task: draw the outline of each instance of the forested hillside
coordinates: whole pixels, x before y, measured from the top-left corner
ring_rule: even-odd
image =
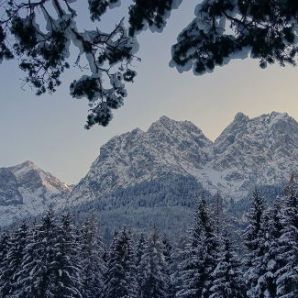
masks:
[[[111,243],[104,243],[96,218],[89,218],[82,224],[76,224],[69,213],[59,217],[51,210],[46,213],[40,221],[30,225],[23,223],[18,229],[2,232],[0,244],[0,297],[103,297],[107,298],[134,297],[160,298],[169,297],[213,297],[298,297],[298,275],[297,271],[298,259],[298,183],[293,175],[281,197],[277,198],[273,206],[268,208],[259,192],[255,190],[251,198],[248,223],[238,236],[241,241],[234,242],[235,232],[231,227],[228,215],[224,212],[219,198],[214,209],[203,198],[199,199],[197,209],[193,216],[193,225],[186,237],[177,237],[169,241],[163,233],[155,228],[148,234],[134,234],[130,227],[125,227],[114,233]]]

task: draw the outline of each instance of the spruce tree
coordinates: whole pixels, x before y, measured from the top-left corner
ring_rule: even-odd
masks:
[[[189,241],[183,253],[182,260],[178,267],[179,273],[176,297],[183,298],[195,298],[199,297],[202,298],[209,297],[212,293],[211,291],[212,279],[211,275],[215,268],[217,263],[216,259],[218,251],[218,241],[215,230],[206,201],[202,200],[199,205],[195,221],[195,226],[193,230]]]
[[[171,244],[167,238],[165,234],[162,239],[163,253],[165,261],[166,272],[167,282],[167,297],[175,297],[175,282],[174,269],[175,271],[174,265],[173,248]]]
[[[229,297],[238,298],[242,298],[246,297],[246,293],[244,283],[242,279],[241,265],[236,254],[233,249],[229,239],[226,235],[222,240],[221,244],[221,248],[218,254],[217,263],[216,267],[212,273],[212,282],[210,290],[211,293],[210,298],[231,298]]]
[[[264,213],[265,209],[264,205],[264,201],[261,195],[255,190],[252,196],[252,204],[250,209],[249,218],[249,224],[244,234],[244,245],[246,246],[247,252],[245,259],[245,271],[244,276],[247,287],[247,293],[248,297],[256,298],[256,293],[259,276],[263,273],[262,264],[262,258],[264,254],[264,246],[265,242],[264,235]]]
[[[2,269],[3,276],[7,276],[5,291],[1,291],[1,297],[6,297],[13,296],[16,291],[22,286],[17,283],[18,276],[21,270],[21,265],[24,258],[24,250],[27,244],[28,238],[28,227],[24,222],[16,231],[12,232],[9,243],[9,248],[6,255],[4,259],[4,264],[6,265]]]
[[[84,297],[100,297],[103,291],[104,283],[104,275],[106,270],[106,266],[104,258],[104,253],[105,253],[102,241],[101,240],[98,229],[98,224],[93,216],[92,218],[86,220],[80,232],[80,238],[79,236],[80,244],[80,261],[82,269],[81,275],[83,290]]]
[[[293,175],[291,180],[285,191],[284,204],[281,217],[282,226],[281,235],[278,242],[279,244],[278,259],[281,263],[280,269],[276,273],[277,297],[285,298],[298,297],[298,187],[296,179]]]
[[[1,297],[5,297],[9,294],[10,286],[10,276],[8,272],[7,273],[7,269],[9,262],[8,258],[8,254],[10,247],[10,234],[6,232],[1,235],[0,244],[0,295]]]
[[[61,223],[57,229],[57,241],[55,247],[56,253],[53,264],[49,264],[53,276],[53,280],[51,282],[51,292],[54,297],[83,297],[81,291],[81,286],[80,275],[81,269],[77,262],[78,246],[74,232],[75,231],[71,221],[70,215],[68,213],[62,217]]]
[[[143,279],[141,283],[141,293],[140,297],[145,298],[161,298],[168,297],[168,288],[169,278],[167,270],[167,264],[165,259],[164,250],[164,245],[160,240],[157,232],[154,228],[153,234],[149,237],[141,262],[143,270]]]
[[[137,297],[136,293],[135,266],[135,257],[132,244],[131,233],[124,229],[115,235],[110,248],[109,256],[107,266],[107,271],[105,281],[103,297],[108,298],[132,298]]]
[[[280,267],[281,263],[278,259],[279,244],[278,240],[281,234],[282,227],[280,217],[280,210],[281,206],[278,200],[271,209],[270,207],[265,213],[264,218],[264,226],[263,230],[264,236],[264,244],[263,253],[260,257],[258,279],[254,289],[254,294],[256,298],[261,297],[272,298],[277,297],[277,291],[275,274]]]
[[[53,269],[53,264],[55,264],[57,252],[57,226],[54,219],[54,213],[50,210],[42,219],[41,223],[32,229],[32,233],[28,239],[28,243],[24,251],[24,257],[21,266],[22,269],[19,274],[17,283],[21,285],[20,289],[16,292],[16,297],[28,298],[37,297],[51,297],[55,286],[52,283],[55,277]]]
[[[146,240],[144,235],[145,234],[141,233],[136,248],[135,260],[136,264],[136,272],[137,292],[137,297],[141,297],[141,288],[142,282],[144,279],[144,264],[142,261],[143,256],[145,251],[146,244]]]

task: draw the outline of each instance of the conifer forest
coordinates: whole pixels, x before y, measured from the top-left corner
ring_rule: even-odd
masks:
[[[115,232],[109,244],[103,242],[97,218],[91,217],[81,224],[76,224],[70,213],[59,215],[50,210],[38,221],[28,224],[24,222],[14,229],[2,232],[0,246],[0,297],[95,297],[114,298],[125,297],[129,298],[202,297],[210,298],[229,297],[269,297],[298,298],[298,184],[293,176],[284,191],[283,196],[277,197],[272,207],[266,207],[264,200],[257,189],[252,193],[248,215],[248,223],[239,236],[235,234],[224,211],[220,208],[210,210],[208,201],[198,197],[198,204],[193,220],[193,226],[184,237],[171,240],[154,226],[149,234],[140,233],[136,234],[127,226]]]

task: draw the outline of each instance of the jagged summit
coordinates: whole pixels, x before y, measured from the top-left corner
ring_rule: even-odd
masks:
[[[37,168],[37,167],[35,163],[29,160],[22,162],[16,165],[9,167],[12,168]]]
[[[163,124],[170,123],[176,123],[180,121],[177,121],[173,119],[172,119],[169,117],[165,115],[162,116],[156,121],[153,123],[165,123]]]
[[[201,132],[203,134],[201,130],[194,124],[190,121],[187,120],[181,121],[174,120],[165,115],[163,116],[162,116],[156,121],[152,123],[147,132],[154,132],[157,130],[162,129],[171,130],[177,128],[177,127],[182,128],[186,128]]]
[[[245,121],[249,120],[249,117],[243,113],[242,112],[238,112],[235,116],[234,118],[234,122],[238,122]]]
[[[163,115],[156,121],[152,123],[148,130],[148,132],[155,129],[156,128],[163,128],[168,129],[172,127],[181,125],[184,121],[179,121],[172,119],[167,116]]]
[[[26,161],[15,166],[13,167],[30,167],[32,168],[37,167],[34,162],[33,162],[29,160]]]
[[[235,115],[234,119],[223,131],[215,141],[215,143],[220,142],[222,138],[229,134],[234,135],[240,132],[240,133],[246,130],[250,127],[253,129],[258,129],[265,130],[272,129],[274,125],[282,123],[290,123],[295,126],[297,124],[296,120],[291,117],[286,113],[273,112],[268,114],[264,114],[260,116],[256,117],[250,118],[246,115],[240,112]]]
[[[267,114],[263,114],[259,116],[251,118],[242,112],[238,112],[235,116],[232,122],[227,126],[216,140],[216,141],[220,140],[221,136],[227,133],[235,133],[235,131],[242,130],[248,125],[253,126],[258,126],[263,125],[263,128],[271,129],[274,125],[278,125],[282,123],[289,123],[295,126],[298,122],[287,113],[273,111],[273,112]],[[180,121],[174,120],[165,115],[162,116],[156,121],[152,123],[147,132],[148,133],[166,132],[170,133],[178,129],[187,130],[191,130],[200,134],[204,138],[211,144],[212,142],[204,135],[203,131],[190,121],[186,120],[184,121]],[[141,129],[136,129],[143,133],[144,133]]]
[[[36,171],[40,170],[38,166],[34,163],[33,162],[28,160],[22,163],[18,164],[14,166],[9,167],[9,168],[13,173],[17,175],[20,174],[24,174],[28,172],[29,171],[35,170]]]
[[[179,121],[173,120],[166,116],[162,116],[159,120],[155,122],[151,125],[146,133],[146,137],[157,142],[162,143],[166,141],[179,144],[182,140],[188,142],[190,138],[199,146],[203,147],[208,146],[212,143],[203,133],[201,129],[200,129],[190,121]]]

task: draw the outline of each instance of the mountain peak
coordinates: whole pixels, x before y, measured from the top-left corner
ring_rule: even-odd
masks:
[[[148,132],[153,131],[158,128],[158,129],[163,128],[167,128],[171,126],[179,124],[178,123],[178,121],[172,119],[166,116],[161,116],[158,120],[152,123],[148,130]]]
[[[256,119],[261,119],[271,125],[281,121],[290,121],[294,119],[287,114],[288,113],[284,113],[276,112],[275,111],[268,114],[264,114],[259,117],[255,118]]]
[[[235,115],[234,120],[235,121],[239,122],[240,121],[245,121],[249,120],[249,117],[243,113],[241,112],[239,112]]]
[[[30,171],[35,170],[35,171],[39,169],[32,161],[27,160],[27,161],[24,162],[16,165],[9,168],[14,174],[15,175],[23,175]]]
[[[158,120],[152,123],[147,132],[150,133],[160,131],[168,130],[173,133],[173,130],[182,130],[193,131],[197,133],[199,133],[203,135],[203,132],[194,124],[190,121],[184,120],[186,121],[180,121],[174,120],[166,116],[161,116]]]
[[[276,112],[275,111],[270,113],[261,115],[257,117],[250,118],[245,114],[240,112],[236,114],[233,121],[225,128],[221,134],[216,140],[215,142],[221,142],[222,139],[230,135],[230,139],[234,139],[235,135],[243,132],[250,129],[262,131],[266,128],[269,132],[274,127],[280,127],[281,129],[285,129],[284,125],[292,126],[296,126],[297,124],[296,120],[291,117],[286,113]]]
[[[37,167],[34,162],[33,162],[29,160],[26,161],[20,164],[16,165],[16,167],[25,168],[25,167],[28,168],[37,168]]]
[[[231,124],[235,123],[244,122],[244,123],[249,121],[252,122],[260,120],[262,120],[269,123],[269,122],[283,120],[287,120],[294,119],[287,114],[289,113],[278,112],[274,111],[272,112],[267,114],[263,114],[257,117],[249,118],[248,116],[241,112],[238,112],[235,116],[233,121]]]
[[[160,117],[158,121],[163,122],[176,122],[176,120],[174,120],[165,115],[164,115]]]

